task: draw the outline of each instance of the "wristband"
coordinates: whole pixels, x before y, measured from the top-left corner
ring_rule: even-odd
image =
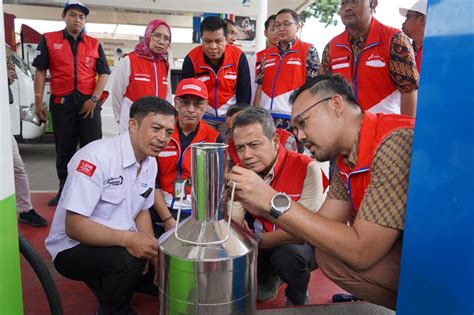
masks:
[[[164,223],[174,218],[173,217],[171,214],[170,216],[169,216],[162,220],[163,224]]]

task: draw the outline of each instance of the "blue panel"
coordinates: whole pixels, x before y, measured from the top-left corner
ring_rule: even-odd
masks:
[[[473,0],[431,0],[429,4],[424,44],[417,117],[408,195],[408,201],[403,248],[397,314],[474,314],[474,232],[474,190],[473,186],[474,172],[474,12]]]

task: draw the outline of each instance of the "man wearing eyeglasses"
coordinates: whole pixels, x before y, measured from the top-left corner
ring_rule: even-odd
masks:
[[[174,104],[178,114],[176,127],[169,143],[160,153],[157,158],[159,170],[156,183],[154,209],[150,210],[153,222],[155,234],[157,237],[176,225],[177,212],[181,202],[180,197],[182,192],[186,192],[183,201],[181,218],[185,218],[191,214],[191,206],[190,183],[185,180],[190,180],[191,168],[191,155],[190,144],[202,142],[220,143],[224,142],[217,131],[203,121],[202,117],[208,105],[208,93],[206,85],[200,80],[193,78],[188,78],[180,81],[177,87]]]
[[[200,30],[202,44],[190,51],[183,62],[182,73],[182,79],[189,78],[196,78],[205,83],[209,96],[209,105],[206,109],[203,117],[206,122],[217,130],[224,139],[226,139],[226,134],[225,115],[229,106],[238,103],[250,103],[251,99],[251,92],[250,71],[247,59],[242,50],[230,44],[226,41],[227,33],[227,26],[222,18],[215,16],[210,16],[201,21]]]
[[[426,20],[427,0],[420,0],[415,3],[411,8],[400,8],[399,10],[401,15],[405,17],[406,19],[402,26],[402,30],[407,36],[413,40],[412,43],[416,58],[416,63],[419,74],[420,72],[421,66],[422,50]]]
[[[338,75],[322,75],[315,78],[314,83],[305,85],[292,95],[292,121],[299,139],[311,147],[311,151],[318,161],[338,160],[327,197],[318,213],[312,213],[289,198],[282,199],[280,194],[252,172],[236,165],[226,177],[236,183],[236,197],[252,214],[264,217],[295,237],[300,237],[315,247],[316,258],[319,268],[336,284],[360,299],[392,309],[396,308],[400,264],[413,136],[414,118],[393,114],[376,114],[362,111],[353,93],[350,83]]]
[[[256,80],[257,87],[254,102],[254,106],[258,106],[270,111],[275,121],[277,128],[289,129],[289,125],[291,110],[288,100],[291,93],[305,83],[307,78],[311,78],[317,74],[319,66],[319,59],[317,51],[315,47],[308,43],[303,42],[297,37],[297,33],[301,28],[298,16],[296,12],[290,9],[282,9],[277,13],[274,24],[274,27],[278,33],[278,46],[265,51]]]
[[[340,0],[339,14],[343,23],[346,27],[345,31],[331,40],[324,49],[319,74],[334,73],[340,73],[344,78],[352,83],[355,95],[362,109],[374,113],[391,113],[407,115],[414,117],[416,113],[417,92],[419,79],[419,75],[416,67],[413,49],[406,35],[399,30],[382,24],[373,17],[378,1],[374,0]]]

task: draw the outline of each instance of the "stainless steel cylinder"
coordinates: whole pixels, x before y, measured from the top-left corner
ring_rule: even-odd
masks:
[[[193,216],[196,220],[209,222],[214,221],[218,221],[223,218],[224,210],[227,204],[223,199],[225,196],[225,177],[227,162],[227,145],[220,143],[199,143],[191,145],[191,165],[192,173],[191,177],[192,195],[192,202]]]
[[[227,162],[227,146],[223,144],[200,143],[192,146],[192,178],[191,182],[193,215],[180,224],[175,231],[168,231],[160,238],[159,292],[160,314],[185,315],[183,314],[222,315],[230,314],[249,315],[256,314],[256,241],[234,222],[228,225],[226,211],[227,203],[224,178]]]

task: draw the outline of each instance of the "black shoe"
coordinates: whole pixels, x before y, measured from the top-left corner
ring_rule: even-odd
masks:
[[[332,301],[333,303],[350,302],[357,301],[361,301],[361,300],[353,295],[349,294],[335,294],[334,296],[333,294]]]
[[[18,219],[20,223],[29,224],[34,227],[40,227],[45,226],[47,225],[47,221],[42,217],[33,209],[32,209],[27,212],[23,212],[19,214],[19,218]]]
[[[60,193],[57,194],[57,195],[48,201],[48,206],[57,206],[60,198]]]

